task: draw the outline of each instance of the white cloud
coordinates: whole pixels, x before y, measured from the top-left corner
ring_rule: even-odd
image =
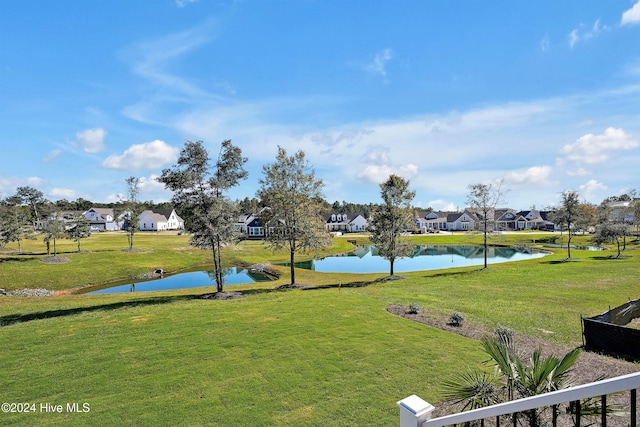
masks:
[[[435,199],[437,200],[432,200],[427,203],[427,207],[431,207],[435,210],[446,211],[454,211],[458,210],[458,206],[456,206],[453,202],[442,200],[444,199]]]
[[[389,148],[385,147],[371,147],[371,149],[367,150],[367,154],[364,155],[361,160],[366,163],[371,163],[379,165],[385,165],[390,163],[389,152]]]
[[[569,43],[570,48],[573,48],[578,41],[583,40],[588,40],[597,36],[603,31],[609,30],[609,27],[606,25],[601,25],[600,20],[601,19],[597,19],[591,27],[585,30],[585,26],[582,24],[577,28],[571,31],[568,37]]]
[[[175,3],[177,7],[181,8],[185,7],[190,4],[192,4],[198,2],[198,0],[175,0]]]
[[[568,37],[569,41],[569,45],[572,49],[573,48],[579,39],[578,30],[579,29],[576,29],[572,30]]]
[[[77,194],[74,190],[70,189],[62,188],[53,188],[49,193],[52,197],[56,198],[60,198],[72,200],[77,198],[76,194]]]
[[[577,168],[579,169],[567,171],[567,175],[572,176],[587,176],[592,174],[593,173],[589,170],[582,168]]]
[[[96,153],[104,150],[104,139],[107,133],[104,129],[100,128],[93,129],[87,129],[83,131],[76,133],[77,142],[85,153]]]
[[[548,34],[545,34],[545,35],[541,41],[540,43],[540,47],[543,52],[548,52],[550,48],[550,42]]]
[[[51,151],[43,158],[43,161],[48,162],[55,160],[62,152],[63,151],[59,149],[55,149]]]
[[[552,169],[550,166],[534,166],[522,171],[516,171],[506,174],[505,179],[505,185],[510,186],[549,185],[549,179]]]
[[[179,149],[171,146],[160,140],[156,140],[151,142],[140,144],[135,144],[126,149],[122,155],[111,155],[102,162],[102,167],[110,169],[129,170],[150,170],[157,169],[176,160],[178,156]]]
[[[417,176],[418,172],[418,165],[410,164],[394,167],[387,165],[369,165],[356,175],[357,178],[374,183],[381,183],[388,179],[390,175],[394,174],[409,180]]]
[[[369,72],[376,74],[378,74],[383,77],[386,77],[386,65],[388,61],[392,59],[392,52],[390,48],[386,48],[376,54],[372,62],[365,65],[364,69]]]
[[[562,148],[561,153],[566,155],[569,160],[581,163],[592,164],[601,163],[607,161],[611,152],[619,150],[630,150],[639,146],[638,142],[629,137],[623,130],[610,127],[601,135],[588,134],[584,135],[578,139],[575,143],[566,145]]]
[[[27,183],[29,186],[36,187],[42,186],[45,184],[45,180],[41,178],[37,177],[31,177],[27,178]]]
[[[194,84],[183,78],[168,71],[168,65],[183,56],[209,42],[212,38],[211,34],[213,21],[209,20],[189,30],[178,33],[174,33],[158,39],[138,43],[129,47],[123,52],[123,56],[132,64],[134,72],[144,78],[160,86],[164,89],[168,89],[182,95],[195,96],[202,96],[207,94]]]
[[[640,21],[640,0],[632,7],[632,8],[626,11],[622,15],[621,24],[623,25],[639,23]]]
[[[597,199],[596,195],[599,191],[603,191],[607,189],[607,186],[597,181],[592,179],[587,182],[579,187],[579,193],[581,197],[588,200],[591,199]]]

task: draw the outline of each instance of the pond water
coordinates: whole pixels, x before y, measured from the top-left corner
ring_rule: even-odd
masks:
[[[484,250],[483,246],[461,245],[422,245],[417,247],[410,257],[396,260],[394,264],[394,272],[403,272],[431,270],[480,265],[484,265]],[[337,256],[332,256],[306,262],[296,263],[296,266],[320,272],[382,273],[389,271],[389,261],[379,256],[377,249],[371,245],[362,245],[352,252]],[[500,247],[488,247],[487,260],[489,264],[530,259],[542,257],[547,254],[528,248]]]
[[[91,291],[84,293],[91,294],[117,293],[124,292],[138,292],[203,287],[210,286],[216,286],[214,270],[209,271],[195,271],[180,273],[159,279],[114,285]],[[247,269],[234,268],[225,268],[225,286],[244,283],[261,282],[272,280],[267,276],[259,273],[249,272]]]

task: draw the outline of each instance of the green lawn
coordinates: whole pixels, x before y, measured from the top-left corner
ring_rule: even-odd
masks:
[[[492,327],[501,324],[527,334],[570,345],[580,345],[580,315],[594,315],[639,296],[640,249],[633,247],[623,259],[609,259],[610,253],[571,251],[575,260],[565,263],[563,250],[542,259],[496,265],[486,271],[473,268],[406,274],[406,280],[365,284],[379,275],[327,274],[298,270],[298,282],[315,285],[318,289],[275,291],[277,285],[287,283],[287,268],[279,282],[233,286],[247,295],[244,299],[228,301],[201,300],[194,297],[211,289],[111,295],[68,295],[51,298],[0,298],[0,332],[0,385],[0,402],[36,403],[36,413],[0,413],[0,425],[302,425],[307,426],[398,425],[397,401],[414,393],[434,404],[441,399],[442,383],[450,374],[485,361],[478,342],[393,316],[384,309],[391,303],[415,304],[446,315],[455,311]],[[135,242],[141,253],[120,252],[126,245],[125,235],[97,235],[82,245],[88,254],[64,253],[72,262],[54,266],[39,262],[40,253],[23,262],[4,252],[0,264],[0,287],[11,290],[6,278],[47,287],[47,279],[63,290],[84,283],[92,274],[81,258],[94,259],[94,268],[104,272],[112,271],[95,261],[96,255],[105,255],[119,276],[156,267],[177,269],[207,261],[207,253],[187,247],[185,237],[141,234]],[[258,242],[244,242],[225,251],[226,260],[234,265],[286,260],[286,254],[273,254]],[[467,235],[417,237],[420,243],[458,243],[470,241]],[[501,244],[532,243],[532,235],[501,235]],[[63,414],[40,413],[40,403],[63,404]],[[66,413],[66,403],[89,403],[88,413]],[[339,252],[349,247],[345,238],[337,239],[332,251]],[[53,276],[70,274],[66,281]]]

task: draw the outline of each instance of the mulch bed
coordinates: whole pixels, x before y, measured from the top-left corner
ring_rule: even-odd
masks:
[[[62,256],[49,256],[40,259],[41,262],[51,264],[63,264],[69,262],[69,258]]]
[[[572,370],[572,379],[574,384],[579,385],[599,380],[628,374],[640,371],[640,364],[609,356],[583,350]],[[461,326],[453,326],[448,324],[449,317],[431,312],[427,310],[419,309],[416,314],[411,314],[408,306],[400,305],[391,305],[387,307],[387,311],[395,315],[433,327],[474,339],[479,340],[484,336],[494,334],[493,330],[485,325],[467,320],[463,321]],[[549,342],[537,337],[515,334],[514,339],[517,348],[525,354],[532,354],[535,349],[541,348],[543,357],[550,354],[561,357],[573,348],[563,345]],[[437,410],[436,417],[459,411],[456,407],[449,402],[441,402],[436,405]]]

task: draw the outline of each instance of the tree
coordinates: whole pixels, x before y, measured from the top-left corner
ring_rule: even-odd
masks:
[[[579,222],[580,215],[579,204],[579,196],[577,192],[573,190],[566,190],[562,192],[562,201],[560,207],[553,213],[552,220],[559,225],[562,230],[566,230],[568,235],[567,246],[567,258],[571,259],[571,242],[572,238],[577,232],[578,228],[575,224]]]
[[[617,257],[621,257],[621,246],[622,242],[621,239],[624,240],[629,233],[630,226],[628,224],[616,222],[604,222],[598,226],[591,240],[597,245],[601,245],[604,243],[613,243],[617,245]]]
[[[143,210],[143,206],[139,200],[139,191],[140,178],[131,176],[125,180],[127,187],[126,199],[121,200],[117,212],[116,217],[122,215],[122,219],[124,220],[124,229],[127,235],[128,241],[128,248],[131,252],[133,248],[134,240],[134,235],[139,226],[139,217]]]
[[[488,265],[487,259],[488,255],[488,249],[487,238],[490,228],[491,222],[495,228],[495,210],[498,204],[504,203],[503,198],[507,191],[502,189],[503,181],[501,180],[495,186],[492,184],[483,184],[479,183],[468,186],[470,192],[467,199],[467,204],[471,207],[478,217],[480,221],[480,230],[483,234],[484,260],[484,268],[486,269]]]
[[[28,232],[29,225],[28,214],[25,207],[17,205],[20,201],[14,197],[3,200],[0,204],[0,247],[4,247],[8,243],[16,241],[18,245],[18,252],[21,253],[21,242],[22,240],[31,238]]]
[[[190,244],[201,249],[212,249],[217,292],[223,292],[224,276],[221,255],[223,245],[236,241],[240,232],[234,227],[238,217],[237,206],[224,194],[231,188],[238,185],[239,181],[247,177],[247,173],[243,168],[248,159],[242,156],[241,149],[233,145],[230,140],[225,140],[221,144],[218,160],[213,168],[209,165],[210,159],[202,141],[193,142],[187,141],[180,154],[178,161],[172,168],[163,170],[162,174],[158,181],[163,183],[166,188],[174,192],[172,200],[185,222],[185,229],[192,234]]]
[[[296,285],[295,270],[295,254],[321,250],[331,244],[331,239],[321,214],[322,208],[322,195],[321,191],[324,185],[323,180],[315,178],[315,172],[306,160],[304,152],[300,150],[292,156],[287,156],[285,148],[279,147],[275,163],[263,166],[263,178],[259,180],[260,186],[257,195],[263,205],[269,207],[261,213],[260,219],[263,225],[269,231],[266,240],[273,250],[286,249],[289,253],[290,263],[291,285]]]
[[[54,256],[58,255],[57,254],[57,248],[56,244],[58,239],[65,238],[66,236],[65,223],[56,215],[54,214],[49,216],[44,222],[42,226],[42,231],[44,235],[43,240],[46,245],[47,249],[47,255],[50,255],[50,245],[52,241],[53,243]]]
[[[50,203],[44,198],[44,194],[40,191],[32,187],[26,186],[18,187],[16,192],[15,199],[19,200],[21,204],[28,206],[31,213],[31,219],[33,224],[33,228],[36,229],[41,220],[46,216],[47,206]]]
[[[68,237],[71,240],[77,242],[78,252],[81,252],[80,245],[81,239],[87,238],[91,236],[91,228],[89,220],[85,216],[81,214],[74,214],[71,222],[70,227],[67,231]]]
[[[407,227],[414,227],[415,215],[411,205],[415,192],[409,190],[409,181],[395,175],[390,175],[387,181],[380,185],[383,203],[374,210],[370,227],[371,232],[370,239],[377,249],[380,255],[390,263],[390,276],[394,276],[394,264],[396,260],[410,255],[415,248],[405,236]]]

